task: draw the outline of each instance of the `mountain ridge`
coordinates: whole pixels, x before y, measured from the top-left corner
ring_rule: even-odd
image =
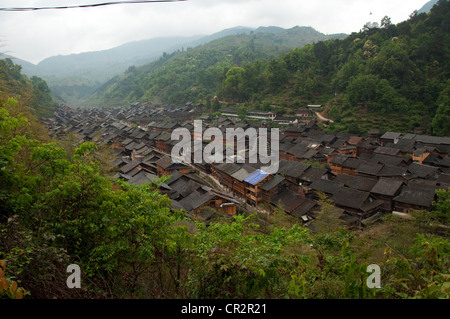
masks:
[[[111,105],[117,102],[129,101],[142,98],[144,93],[166,103],[178,103],[182,98],[193,99],[204,89],[212,89],[218,82],[217,76],[226,68],[237,66],[243,66],[247,63],[251,63],[257,60],[267,60],[279,57],[293,49],[325,40],[344,38],[348,35],[341,34],[333,35],[326,35],[310,27],[301,27],[297,26],[289,29],[276,28],[272,27],[252,29],[234,28],[239,34],[226,36],[209,42],[203,45],[191,48],[186,51],[167,54],[157,61],[131,69],[124,73],[113,78],[100,87],[94,95],[95,103],[92,98],[88,102],[100,105],[107,101],[113,101]],[[170,93],[176,91],[181,95],[177,97]],[[199,92],[195,87],[202,87]]]
[[[47,58],[35,65],[23,60],[13,58],[16,64],[21,65],[23,73],[29,76],[39,76],[47,82],[54,95],[61,102],[74,105],[78,105],[104,83],[125,72],[132,66],[142,66],[157,60],[165,54],[171,54],[178,51],[183,51],[220,40],[227,41],[235,47],[240,40],[227,38],[252,35],[264,42],[260,46],[269,43],[273,50],[279,50],[274,47],[285,48],[285,52],[290,49],[330,38],[344,38],[346,34],[336,34],[328,35],[321,33],[313,28],[296,26],[288,29],[273,26],[253,28],[242,26],[232,27],[209,35],[199,35],[188,37],[178,37],[156,38],[145,40],[128,42],[112,49],[57,56]]]
[[[423,7],[416,12],[419,14],[424,13],[428,13],[432,8],[435,5],[440,1],[438,0],[432,0],[428,2],[427,2]]]
[[[256,28],[241,26],[230,28],[208,35],[197,35],[182,37],[159,37],[128,42],[109,49],[76,53],[65,55],[57,55],[46,58],[36,64],[8,55],[7,57],[11,58],[18,64],[22,66],[24,74],[31,76],[34,75],[43,77],[54,76],[58,77],[73,76],[83,77],[85,70],[93,68],[98,69],[115,67],[118,71],[102,72],[96,77],[89,73],[85,77],[91,80],[97,80],[102,82],[115,75],[119,74],[124,71],[130,66],[135,65],[144,65],[160,57],[164,52],[171,53],[177,50],[189,47],[195,47],[229,35],[248,34],[252,32],[261,33],[281,34],[283,32],[300,28],[304,29],[309,28],[321,34],[332,37],[336,36],[341,37],[345,34],[335,34],[327,35],[320,32],[311,27],[305,27],[295,26],[289,29],[273,26],[263,26]]]

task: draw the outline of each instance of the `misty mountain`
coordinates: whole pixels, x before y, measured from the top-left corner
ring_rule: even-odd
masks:
[[[435,5],[440,1],[438,0],[432,0],[428,2],[420,9],[419,9],[417,13],[419,14],[424,13],[428,13],[434,5]]]
[[[176,37],[158,38],[132,42],[107,50],[49,57],[36,65],[19,59],[13,59],[15,63],[21,65],[23,73],[29,76],[36,75],[46,80],[53,93],[60,101],[68,104],[77,105],[89,96],[104,83],[115,76],[122,74],[131,66],[142,66],[158,59],[165,54],[171,54],[178,51],[183,51],[222,39],[226,39],[224,43],[215,43],[221,47],[243,45],[232,36],[256,36],[260,50],[286,52],[290,49],[303,46],[307,44],[332,38],[344,38],[346,34],[326,35],[321,33],[310,27],[296,27],[289,29],[285,29],[273,26],[256,28],[237,26],[209,35],[200,35],[188,37]],[[277,57],[269,54],[264,57]]]
[[[275,27],[264,27],[253,29],[240,27],[232,29],[239,34],[226,36],[196,47],[189,48],[184,51],[178,51],[172,54],[166,54],[158,60],[143,66],[130,68],[124,73],[113,78],[100,87],[89,100],[88,105],[107,106],[127,105],[134,101],[151,101],[165,103],[182,103],[197,99],[199,95],[213,94],[225,70],[235,66],[242,66],[260,60],[269,60],[277,58],[295,48],[301,48],[308,44],[312,44],[331,39],[339,39],[346,38],[346,34],[325,35],[310,27],[297,27],[286,29]],[[227,30],[221,34],[226,34]]]
[[[157,59],[165,53],[171,53],[176,51],[198,46],[224,37],[232,35],[256,33],[266,33],[280,36],[283,41],[292,43],[286,43],[290,47],[295,47],[298,40],[298,32],[297,27],[287,30],[277,27],[261,27],[257,29],[241,26],[231,28],[209,35],[200,35],[188,37],[163,37],[131,42],[119,46],[112,49],[74,54],[53,56],[45,59],[36,65],[16,58],[16,63],[21,65],[23,73],[30,76],[35,75],[42,77],[47,80],[54,78],[74,77],[81,78],[96,82],[103,82],[111,78],[116,75],[123,73],[128,67],[133,65],[138,66],[146,64]],[[310,36],[316,38],[325,38],[327,37],[311,28],[302,27],[301,35],[305,40]]]
[[[202,36],[193,36],[191,37],[175,37],[159,38],[130,42],[114,48],[106,50],[66,55],[60,55],[47,58],[36,65],[22,65],[24,74],[46,77],[52,76],[59,77],[75,76],[102,82],[115,75],[122,72],[131,65],[140,65],[145,64],[159,57],[166,51],[174,51],[188,45],[193,41],[200,39]]]

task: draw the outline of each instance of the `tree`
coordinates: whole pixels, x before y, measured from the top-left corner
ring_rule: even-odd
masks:
[[[226,74],[226,78],[224,83],[225,93],[224,91],[225,96],[235,100],[241,100],[244,96],[244,74],[245,70],[241,67],[231,67]]]
[[[379,28],[379,24],[376,22],[366,22],[363,27],[362,30],[365,32],[374,30]]]
[[[450,81],[447,81],[447,84],[444,90],[442,90],[437,102],[439,106],[433,119],[431,124],[434,134],[441,136],[450,136]]]
[[[356,105],[360,103],[366,107],[370,108],[374,106],[374,102],[376,102],[377,96],[376,88],[379,82],[379,78],[374,75],[360,75],[351,79],[348,86],[347,91],[347,96],[349,101],[351,105]]]
[[[244,120],[247,116],[247,108],[245,107],[239,107],[238,112],[237,111],[238,116],[241,121]]]
[[[387,28],[391,26],[392,25],[391,18],[387,16],[386,17],[385,15],[381,21],[381,28]]]
[[[268,81],[269,86],[273,93],[274,92],[279,92],[288,79],[288,75],[286,62],[282,59],[275,59],[277,60],[272,60],[269,62],[268,69]]]
[[[188,294],[189,298],[279,298],[286,295],[291,275],[310,262],[308,257],[295,253],[295,249],[307,244],[308,230],[295,225],[288,229],[284,228],[277,228],[267,234],[258,231],[258,226],[255,222],[256,213],[248,217],[237,215],[229,222],[215,223],[207,227],[203,224],[197,223],[197,231],[194,235],[192,246],[192,262],[189,273]]]

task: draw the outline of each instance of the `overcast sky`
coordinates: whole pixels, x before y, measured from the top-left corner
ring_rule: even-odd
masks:
[[[262,26],[277,26],[290,29],[295,26],[310,26],[325,34],[358,32],[367,21],[380,22],[385,15],[391,17],[393,23],[398,23],[407,19],[412,12],[421,8],[429,0],[249,0],[188,0],[180,2],[118,5],[93,8],[81,8],[61,10],[49,10],[26,12],[0,12],[0,52],[8,54],[33,63],[37,63],[50,56],[108,49],[128,42],[159,37],[209,34],[237,26],[257,27]],[[0,7],[34,7],[89,4],[106,2],[115,0],[0,0]]]

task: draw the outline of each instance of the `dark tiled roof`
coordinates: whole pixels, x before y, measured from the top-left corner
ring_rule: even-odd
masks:
[[[343,175],[339,175],[333,180],[336,182],[340,184],[342,184],[350,188],[351,188],[364,191],[369,191],[374,187],[377,182],[376,180],[364,177],[357,176]]]
[[[358,173],[369,175],[376,176],[384,166],[383,164],[373,163],[368,162],[366,161],[362,161],[358,167],[357,169]]]
[[[414,163],[408,166],[408,171],[412,172],[412,177],[427,178],[432,177],[438,172],[438,168],[430,166],[418,164],[419,163]]]
[[[305,215],[310,213],[313,208],[317,206],[317,203],[309,199],[305,198],[305,200],[291,212],[292,215],[300,218]]]
[[[279,175],[275,175],[272,179],[268,181],[259,187],[261,189],[265,191],[269,191],[280,184],[282,182],[286,179],[285,178]]]
[[[311,165],[295,161],[290,161],[280,160],[278,174],[283,174],[283,175],[292,177],[296,178],[300,178],[301,176],[310,166]]]
[[[120,168],[120,171],[123,173],[127,173],[131,171],[139,165],[142,163],[138,160],[134,160]]]
[[[398,180],[387,178],[380,178],[374,187],[372,188],[371,193],[376,194],[390,196],[395,196],[397,193],[401,188],[403,184],[403,182]]]
[[[146,184],[153,182],[152,181],[157,179],[157,176],[152,174],[144,173],[146,172],[141,171],[141,172],[134,176],[129,180],[128,181],[129,184],[134,184],[137,186],[143,185]]]
[[[195,191],[201,187],[201,185],[194,181],[189,179],[190,180],[182,179],[178,179],[177,181],[169,185],[169,186],[183,197],[186,197],[191,193]]]
[[[315,180],[309,187],[314,190],[322,192],[328,194],[335,194],[338,190],[338,189],[342,187],[342,184],[339,183],[334,181],[328,180],[318,179],[320,180]]]
[[[214,194],[209,192],[203,193],[196,191],[192,191],[189,195],[178,202],[185,210],[189,212],[198,208],[205,204],[214,198],[215,196]]]
[[[397,132],[386,132],[385,134],[381,136],[381,139],[395,139],[399,138],[402,134]]]
[[[398,166],[406,163],[407,159],[401,157],[384,155],[385,154],[375,154],[372,158],[372,160],[376,161],[382,164],[385,164],[394,166]]]
[[[442,137],[423,135],[416,135],[415,138],[416,141],[425,144],[431,144],[440,145],[438,144],[449,145],[450,143],[450,137]]]
[[[361,159],[349,157],[342,165],[344,168],[357,169],[362,162],[363,164],[363,161]]]
[[[308,150],[307,146],[300,144],[294,144],[294,146],[287,150],[285,151],[288,153],[293,155],[298,158],[302,158],[304,155]]]
[[[408,152],[412,152],[414,148],[415,142],[415,140],[413,139],[409,139],[401,138],[397,144],[393,144],[385,145],[390,147],[399,149],[400,151],[404,153]]]
[[[381,154],[395,156],[400,152],[400,150],[396,148],[386,147],[387,146],[383,147],[380,146],[374,150],[374,153],[379,154]]]
[[[291,213],[303,203],[306,199],[305,197],[301,195],[288,190],[279,194],[271,199],[271,203],[274,205],[279,207],[283,209],[288,213]]]
[[[224,172],[226,174],[231,175],[240,169],[240,165],[239,165],[235,163],[223,163],[216,165],[217,170]]]
[[[308,182],[312,182],[316,180],[320,179],[325,175],[327,174],[327,170],[322,168],[314,167],[310,167],[301,175],[300,179],[305,181]]]
[[[358,145],[363,139],[362,137],[356,136],[352,136],[348,141],[349,144],[352,145]]]
[[[338,190],[332,198],[333,201],[338,205],[343,207],[347,207],[355,209],[361,209],[369,197],[370,193],[361,191],[354,189],[343,187]]]
[[[176,170],[170,173],[170,178],[168,179],[167,184],[169,185],[173,183],[184,176],[185,176],[185,175]]]
[[[442,186],[447,185],[445,186],[450,186],[450,174],[443,174],[439,175],[439,176],[437,180],[438,183]]]
[[[430,208],[434,199],[435,199],[435,194],[436,188],[435,186],[421,185],[416,184],[412,185],[408,185],[403,187],[401,192],[399,196],[395,197],[394,200],[401,203],[410,204],[420,206],[426,208]]]
[[[163,156],[163,157],[159,159],[159,160],[155,162],[156,165],[162,167],[160,168],[166,169],[173,165],[172,159],[168,156]]]
[[[348,158],[348,156],[342,155],[336,155],[330,162],[330,164],[341,165],[343,165]]]
[[[402,167],[387,165],[386,165],[378,172],[377,176],[382,177],[387,177],[391,176],[391,177],[395,176],[406,177],[407,173],[407,169],[406,167]]]
[[[244,179],[248,177],[256,171],[256,169],[248,165],[244,164],[245,165],[242,165],[240,169],[231,175],[234,178],[239,181],[243,181]]]
[[[450,167],[450,156],[447,156],[445,157],[441,160],[440,160],[438,164],[443,167]]]
[[[338,148],[343,146],[346,142],[346,140],[344,139],[337,139],[337,140],[330,144],[329,146],[334,148]]]

